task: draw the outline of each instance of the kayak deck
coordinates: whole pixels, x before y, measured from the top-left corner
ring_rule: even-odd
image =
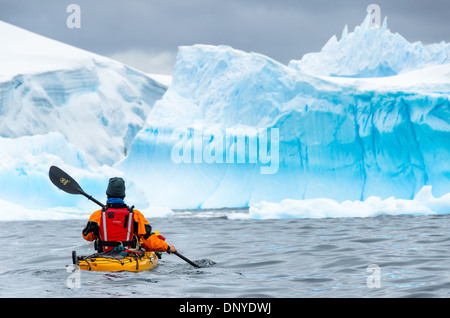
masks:
[[[76,256],[75,252],[73,252],[73,260],[74,264],[78,265],[81,270],[96,271],[106,271],[110,272],[125,271],[139,272],[140,271],[148,271],[154,268],[158,265],[158,257],[155,252],[146,252],[142,255],[136,255],[122,256],[119,254],[101,253],[97,253],[87,256]]]

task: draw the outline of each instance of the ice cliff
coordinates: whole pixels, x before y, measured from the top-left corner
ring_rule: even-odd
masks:
[[[96,170],[92,177],[90,189],[100,182],[102,189],[107,175],[100,173],[124,157],[136,133],[143,127],[155,101],[161,98],[167,87],[143,73],[112,60],[44,37],[0,21],[0,197],[16,204],[39,207],[72,204],[76,202],[75,198],[61,196],[48,181],[48,173],[49,165],[54,164],[64,165],[74,172],[79,169],[78,176],[82,176],[88,172]]]
[[[425,48],[418,44],[410,44],[399,35],[390,33],[385,22],[381,28],[369,28],[367,20],[352,33],[345,32],[340,42],[332,38],[319,54],[306,56],[299,62],[286,66],[258,53],[248,53],[224,46],[197,45],[180,48],[173,76],[173,83],[160,101],[156,102],[145,128],[138,133],[132,144],[130,155],[118,166],[146,191],[150,204],[169,206],[173,208],[216,208],[230,206],[251,206],[261,201],[279,202],[284,199],[328,198],[341,202],[345,200],[364,200],[370,197],[411,199],[426,185],[431,186],[434,195],[440,196],[449,192],[450,180],[450,65],[448,61],[448,44],[442,43]],[[276,152],[273,162],[256,160],[250,161],[250,145],[271,145]],[[276,130],[279,135],[278,142],[260,142],[258,132],[262,129],[268,133]],[[246,147],[240,155],[236,150],[239,137],[244,137]],[[271,165],[272,173],[263,174],[261,168]],[[230,153],[236,157],[234,163],[225,160]]]

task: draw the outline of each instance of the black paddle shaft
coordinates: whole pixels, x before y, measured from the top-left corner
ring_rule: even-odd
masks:
[[[176,255],[191,265],[197,268],[199,268],[201,267],[197,264],[193,262],[177,252],[174,252],[172,253]]]

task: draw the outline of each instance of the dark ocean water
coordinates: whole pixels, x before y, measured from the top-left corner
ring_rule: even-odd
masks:
[[[286,219],[264,220],[231,220],[213,213],[206,217],[194,216],[149,219],[153,229],[157,230],[185,256],[206,266],[200,269],[194,268],[176,256],[164,254],[157,268],[149,272],[131,273],[107,273],[80,271],[76,286],[66,266],[71,264],[71,251],[76,250],[78,255],[87,255],[93,252],[92,244],[83,240],[80,235],[86,220],[40,221],[2,221],[1,228],[0,297],[43,297],[48,298],[115,297],[190,298],[312,298],[329,297],[336,298],[359,297],[368,298],[389,297],[450,297],[450,236],[448,230],[450,216],[384,216],[369,218]]]

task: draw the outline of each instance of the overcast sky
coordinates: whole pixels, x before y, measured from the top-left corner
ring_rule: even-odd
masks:
[[[0,0],[0,20],[4,21],[48,37],[92,52],[111,57],[150,73],[170,74],[174,64],[178,46],[198,44],[228,45],[241,50],[261,53],[286,64],[292,59],[300,59],[305,53],[319,51],[329,38],[335,34],[339,37],[346,24],[351,32],[365,18],[367,6],[372,3],[378,4],[381,10],[381,19],[387,16],[389,29],[402,35],[410,42],[421,41],[426,44],[443,41],[450,42],[450,0],[316,0],[312,1],[290,0],[24,0]],[[81,28],[68,29],[66,22],[70,14],[66,12],[68,4],[79,4]]]

